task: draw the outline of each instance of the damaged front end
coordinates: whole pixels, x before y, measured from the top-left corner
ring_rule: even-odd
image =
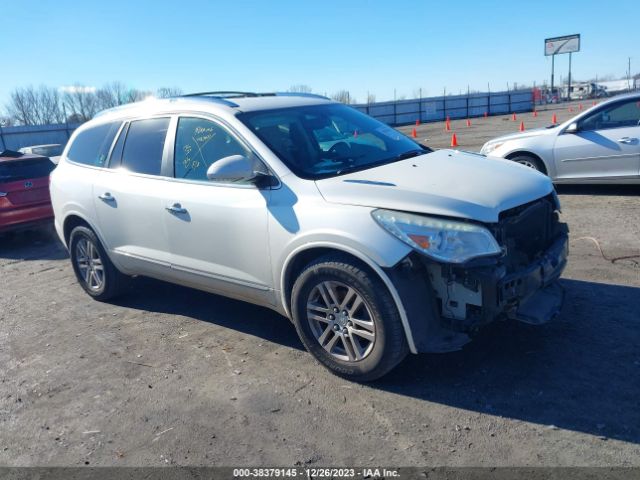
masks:
[[[409,321],[416,350],[420,352],[441,352],[457,350],[470,340],[467,334],[496,319],[512,319],[531,324],[542,324],[548,322],[558,314],[563,302],[563,290],[557,281],[566,265],[568,252],[568,226],[559,220],[557,199],[553,194],[530,203],[502,212],[498,223],[487,226],[502,250],[502,254],[471,259],[463,263],[448,263],[436,261],[415,251],[388,272],[402,299]]]

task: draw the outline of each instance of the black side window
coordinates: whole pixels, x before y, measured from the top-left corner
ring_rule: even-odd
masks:
[[[83,164],[100,167],[104,166],[108,156],[110,148],[117,132],[121,124],[120,122],[112,122],[89,128],[79,133],[71,145],[67,154],[67,158],[72,161]]]
[[[223,158],[233,155],[241,155],[250,157],[248,150],[222,127],[216,123],[205,119],[184,117],[179,119],[175,143],[174,164],[174,174],[176,178],[180,178],[196,180],[207,180],[206,172],[211,164]]]
[[[165,140],[170,120],[169,118],[153,118],[155,119],[140,120],[131,122],[128,131],[123,151],[121,166],[129,171],[151,175],[160,175],[161,171],[162,158]]]
[[[599,111],[586,118],[582,121],[580,126],[581,130],[597,130],[615,128],[631,127],[640,125],[640,101],[636,100],[632,100],[621,104],[619,103]]]

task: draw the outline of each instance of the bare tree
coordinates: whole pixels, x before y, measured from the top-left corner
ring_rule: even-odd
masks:
[[[355,98],[351,96],[350,92],[347,90],[340,90],[331,95],[331,98],[335,100],[345,104],[349,104],[356,103],[356,99]]]
[[[16,123],[26,125],[39,125],[63,122],[63,118],[60,95],[56,89],[44,86],[36,88],[30,86],[28,87],[15,89],[10,95],[10,100],[6,107],[7,113],[14,119]]]
[[[288,90],[289,92],[298,93],[312,93],[312,88],[309,86],[305,84],[295,84],[297,85],[292,85]]]
[[[162,87],[156,90],[156,97],[161,98],[168,98],[180,96],[184,93],[183,92],[181,88],[173,86],[175,87]]]
[[[72,117],[77,120],[84,122],[92,118],[100,109],[97,99],[95,87],[84,86],[78,84],[71,86],[62,88],[63,92],[63,102],[65,111],[67,118]]]
[[[367,93],[367,102],[368,104],[377,102],[376,101],[376,95],[372,93]]]
[[[96,99],[99,109],[104,109],[111,108],[128,103],[129,99],[129,90],[123,83],[115,81],[117,82],[112,82],[104,86],[96,91]]]

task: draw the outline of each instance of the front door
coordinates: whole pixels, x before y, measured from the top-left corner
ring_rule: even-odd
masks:
[[[554,149],[554,154],[557,171],[557,179],[607,180],[618,181],[628,179],[637,179],[640,171],[640,101],[634,99],[603,106],[578,121],[578,131],[574,133],[562,133],[557,137]]]
[[[174,175],[165,207],[165,221],[171,254],[172,275],[177,276],[180,282],[256,303],[273,303],[273,288],[270,261],[267,223],[268,219],[267,206],[270,191],[257,188],[254,184],[214,183],[208,180],[206,173],[209,166],[216,161],[231,155],[252,155],[247,146],[225,127],[212,119],[197,117],[181,117],[178,121],[173,159]]]

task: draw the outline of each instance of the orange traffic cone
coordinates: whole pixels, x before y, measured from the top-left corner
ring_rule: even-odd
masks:
[[[568,107],[568,111],[571,112],[573,112],[573,107],[569,106],[571,107]]]
[[[411,134],[412,138],[417,138],[417,133],[416,128],[413,128]]]
[[[538,115],[537,110],[533,110],[533,117],[537,117]]]
[[[583,110],[583,106],[580,102],[579,106],[579,110],[582,111]]]
[[[524,123],[525,122],[521,121],[519,129],[519,131],[523,132],[524,130],[525,132],[525,128]]]
[[[467,127],[471,127],[471,123],[470,119],[467,119],[466,121],[466,125]]]
[[[450,123],[450,117],[451,116],[447,115],[446,120],[447,123]]]
[[[416,121],[416,126],[419,126],[420,125],[420,121],[418,118]]]
[[[451,138],[451,142],[450,146],[453,147],[459,146],[458,145],[457,137],[455,133],[453,133]]]
[[[449,120],[448,119],[445,123],[445,131],[450,131],[451,129]]]
[[[592,106],[598,105],[597,104],[597,102],[595,101],[594,100]]]
[[[358,132],[359,131],[355,130],[354,131],[353,137],[356,138],[357,138],[358,134]]]
[[[557,121],[557,117],[555,113],[554,113],[552,117],[552,124],[556,124],[558,123]]]
[[[512,115],[512,120],[514,121],[518,120],[517,119],[515,111]]]
[[[484,114],[484,118],[487,118],[488,116],[488,112],[485,111]]]

